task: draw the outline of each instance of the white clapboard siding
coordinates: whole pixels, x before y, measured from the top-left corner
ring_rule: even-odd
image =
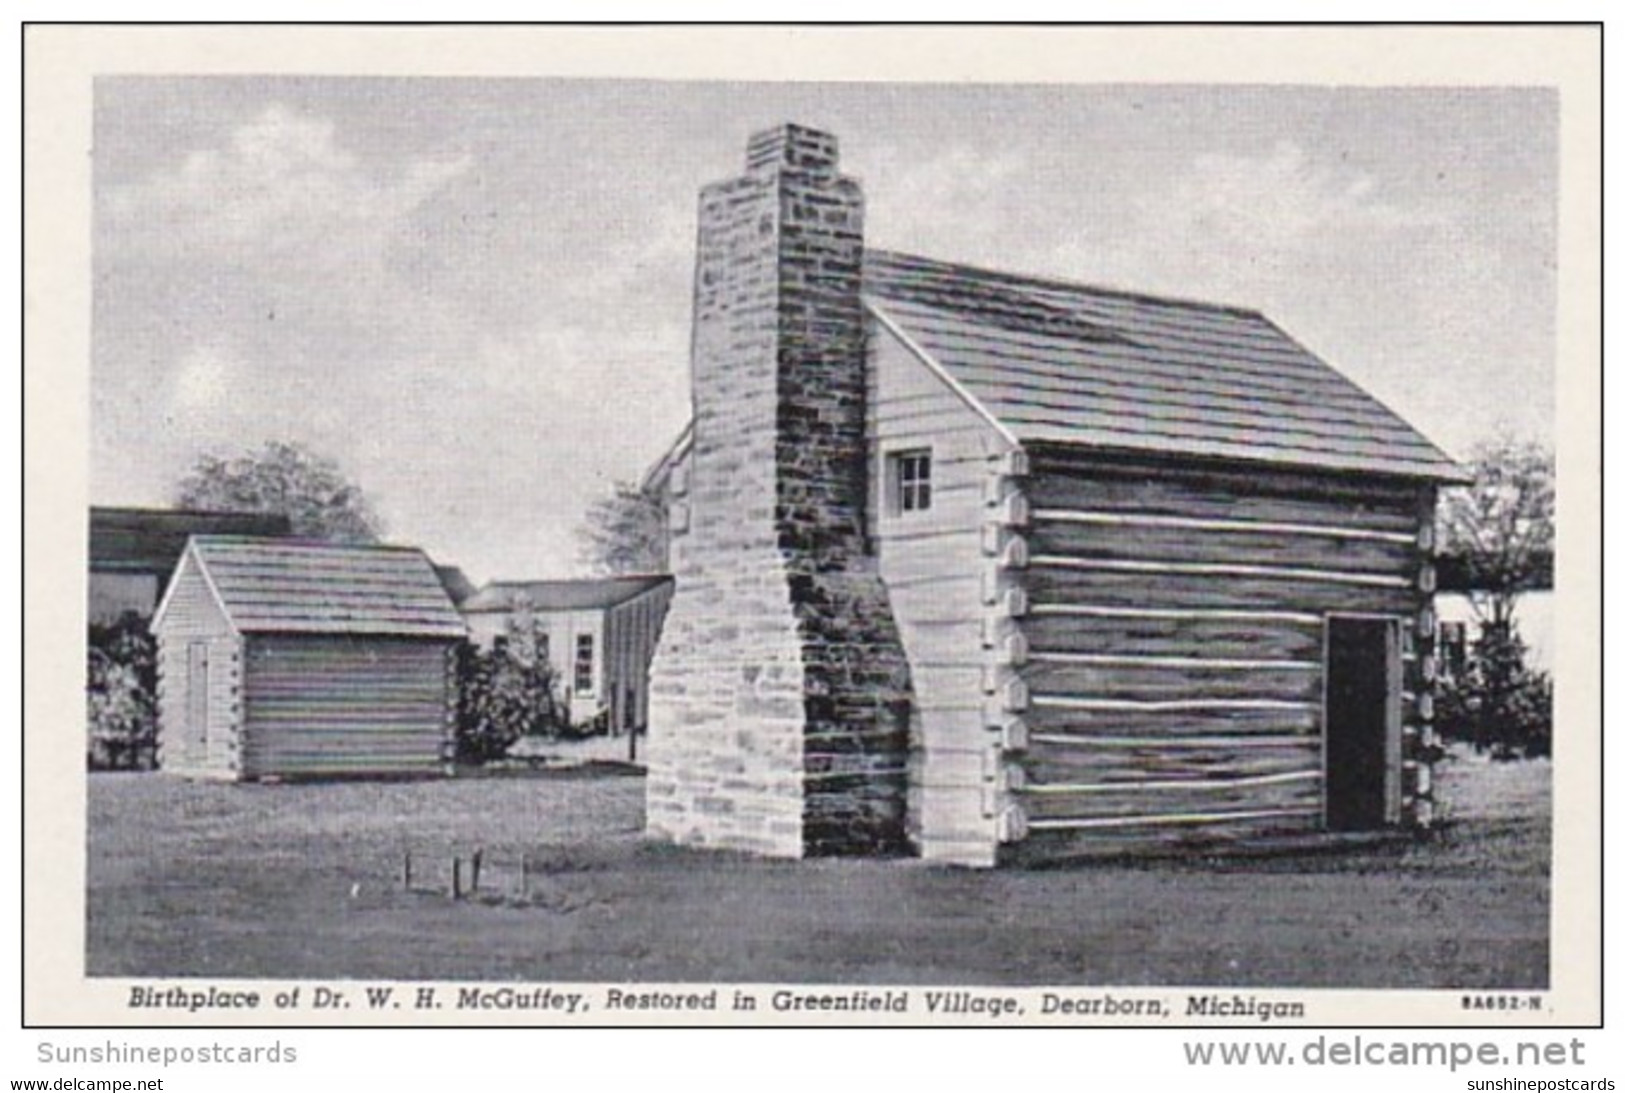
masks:
[[[910,663],[916,717],[915,745],[910,761],[910,829],[922,855],[929,860],[985,865],[993,863],[999,837],[997,814],[1002,740],[997,723],[988,723],[991,650],[984,647],[984,617],[1000,608],[984,603],[984,572],[991,561],[984,550],[984,522],[989,518],[988,479],[1009,466],[1000,458],[1012,446],[975,407],[879,322],[871,342],[870,391],[870,531]],[[898,513],[888,491],[888,457],[897,451],[929,450],[932,463],[932,504],[925,512]]]
[[[611,726],[614,731],[641,730],[648,725],[649,673],[661,629],[675,586],[668,581],[655,585],[647,591],[608,609],[604,627],[604,650],[603,671],[605,698],[611,709]]]
[[[166,608],[158,628],[158,758],[160,770],[192,777],[233,778],[236,774],[240,705],[238,691],[241,645],[195,557],[184,555],[166,593]],[[203,687],[203,694],[193,693],[194,684]]]

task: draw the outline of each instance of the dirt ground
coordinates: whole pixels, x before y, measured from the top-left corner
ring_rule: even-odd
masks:
[[[243,786],[196,784],[152,774],[89,777],[87,963],[90,975],[485,980],[1032,985],[1178,985],[1395,988],[1539,988],[1547,985],[1550,818],[1549,765],[1458,760],[1441,768],[1440,787],[1452,802],[1448,825],[1430,842],[1273,858],[1081,864],[1062,869],[970,871],[903,861],[772,861],[650,844],[642,840],[642,780],[634,774],[595,770],[422,782]],[[449,898],[451,859],[483,848],[480,889],[460,902]],[[414,889],[401,886],[407,853],[411,852]]]

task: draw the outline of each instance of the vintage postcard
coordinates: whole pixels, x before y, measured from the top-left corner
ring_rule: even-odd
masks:
[[[1600,30],[1589,27],[888,29],[31,26],[25,35],[27,511],[24,1022],[40,1026],[528,1025],[1587,1026],[1600,1022]]]

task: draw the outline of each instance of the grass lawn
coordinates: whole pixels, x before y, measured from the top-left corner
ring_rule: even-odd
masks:
[[[91,976],[889,983],[1008,985],[1170,985],[1439,988],[1542,988],[1548,983],[1549,767],[1543,763],[1497,764],[1463,758],[1440,767],[1440,793],[1452,802],[1447,828],[1426,843],[1254,859],[1088,863],[1065,868],[976,872],[898,861],[771,861],[643,843],[641,778],[595,771],[420,782],[245,786],[193,784],[157,774],[90,776],[87,959]],[[413,850],[419,886],[446,886],[451,854],[485,848],[484,897],[455,902],[442,893],[401,889],[402,852]],[[529,859],[529,888],[521,899],[517,860]]]

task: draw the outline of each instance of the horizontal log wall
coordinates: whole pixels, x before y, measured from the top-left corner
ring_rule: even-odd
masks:
[[[1072,830],[1117,826],[1159,818],[1165,822],[1195,815],[1212,816],[1230,812],[1257,814],[1276,811],[1282,815],[1283,827],[1315,819],[1321,810],[1318,764],[1312,763],[1300,769],[1267,773],[1205,773],[1201,776],[1156,780],[1146,776],[1131,782],[1104,783],[1091,773],[1087,782],[1067,784],[1027,784],[1024,795],[1029,827],[1039,829],[1052,820]]]
[[[1408,487],[1379,485],[1353,476],[1318,475],[1261,468],[1256,471],[1181,471],[1176,464],[1128,459],[1107,461],[1040,447],[1033,452],[1033,471],[1029,500],[1035,509],[1071,509],[1173,517],[1315,525],[1323,527],[1412,534],[1417,531],[1416,492]]]
[[[1076,785],[1093,781],[1113,785],[1153,781],[1182,782],[1201,779],[1283,775],[1310,770],[1319,762],[1320,748],[1317,737],[1286,732],[1261,735],[1183,734],[1172,730],[1154,738],[1098,735],[1074,740],[1062,734],[1038,734],[1033,737],[1034,753],[1026,763],[1030,783],[1035,787]]]
[[[1002,495],[1013,491],[1006,456],[1014,446],[939,375],[877,321],[870,338],[869,405],[870,453],[869,531],[907,654],[914,699],[911,718],[909,836],[927,860],[983,866],[995,863],[1002,809],[1008,801],[1001,687],[1010,673],[999,661],[1000,626],[1011,629],[996,594],[1000,582],[1013,587],[1013,579],[998,566]],[[890,489],[890,458],[898,452],[919,450],[931,453],[931,506],[925,511],[899,513]]]
[[[244,670],[244,724],[241,767],[245,777],[280,777],[434,773],[444,762],[452,711],[449,649],[445,642],[392,638],[253,635],[248,638]]]
[[[1217,701],[1199,697],[1179,703],[1143,704],[1138,707],[1098,702],[1086,707],[1087,697],[1043,694],[1030,695],[1026,720],[1035,740],[1046,734],[1082,733],[1091,737],[1096,735],[1138,737],[1166,734],[1204,736],[1249,736],[1280,732],[1317,734],[1320,722],[1319,705],[1270,703],[1253,705],[1232,701]]]
[[[1050,556],[1034,556],[1027,587],[1035,603],[1157,609],[1250,609],[1307,613],[1341,612],[1403,615],[1415,611],[1416,589],[1403,583],[1375,585],[1300,576],[1296,571],[1272,575],[1211,566],[1204,572],[1149,565],[1135,570],[1114,569]]]
[[[1058,555],[1084,560],[1179,564],[1205,561],[1266,570],[1280,569],[1345,574],[1345,583],[1362,583],[1351,579],[1360,576],[1388,576],[1403,572],[1415,562],[1413,539],[1394,532],[1358,536],[1317,532],[1311,525],[1282,523],[1251,531],[1240,521],[1198,521],[1172,523],[1117,514],[1084,513],[1061,509],[1039,509],[1034,513],[1035,525],[1028,545],[1034,555]]]
[[[1183,658],[1151,657],[1140,655],[1097,654],[1090,664],[1075,663],[1085,654],[1058,654],[1046,650],[1033,653],[1025,678],[1036,700],[1052,695],[1075,708],[1095,706],[1123,710],[1196,702],[1243,704],[1271,708],[1318,704],[1320,697],[1319,661],[1225,660],[1200,656],[1194,643]]]
[[[1206,469],[1146,459],[1094,457],[1042,446],[1028,453],[1024,637],[1028,743],[1018,795],[1030,837],[1013,857],[1024,860],[1188,843],[1299,835],[1320,830],[1323,820],[1324,619],[1331,612],[1399,617],[1414,645],[1430,587],[1431,493],[1406,484],[1267,470]],[[1416,722],[1422,703],[1418,689],[1405,711]]]

